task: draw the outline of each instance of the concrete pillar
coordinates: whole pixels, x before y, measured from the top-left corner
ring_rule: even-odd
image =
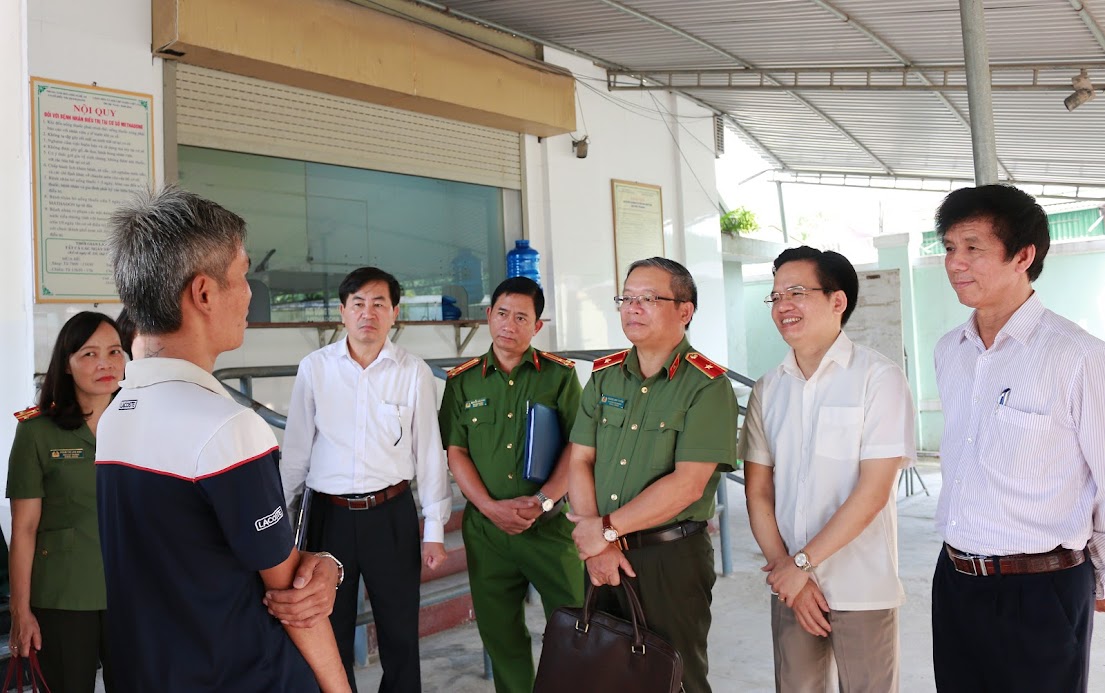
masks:
[[[991,81],[983,5],[983,0],[959,0],[968,92],[968,100],[976,185],[986,185],[998,182],[998,166],[993,111]]]

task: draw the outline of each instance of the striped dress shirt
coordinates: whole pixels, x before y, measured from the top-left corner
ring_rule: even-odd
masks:
[[[1047,552],[1060,546],[1077,550],[1087,548],[1096,571],[1097,599],[1105,598],[1105,342],[1045,308],[1034,292],[1001,329],[988,350],[978,334],[974,313],[966,323],[942,337],[935,350],[936,375],[945,422],[941,451],[943,485],[936,514],[936,527],[946,542],[959,550],[985,556]]]

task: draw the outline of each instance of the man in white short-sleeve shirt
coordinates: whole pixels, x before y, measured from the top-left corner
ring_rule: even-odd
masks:
[[[763,376],[754,386],[739,443],[738,457],[746,462],[747,503],[752,531],[767,561],[764,570],[773,593],[771,607],[777,691],[824,691],[836,657],[841,691],[894,691],[898,689],[898,655],[897,610],[905,598],[897,573],[896,508],[892,493],[899,471],[915,459],[913,404],[906,377],[897,365],[871,349],[853,344],[841,330],[856,305],[859,278],[844,256],[803,246],[785,251],[775,261],[775,282],[769,298],[773,320],[791,350],[781,365]]]

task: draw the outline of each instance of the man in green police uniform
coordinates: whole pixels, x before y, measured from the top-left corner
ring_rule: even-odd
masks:
[[[715,510],[714,495],[722,473],[731,470],[736,457],[737,403],[724,369],[693,350],[684,335],[697,307],[697,288],[688,270],[677,262],[656,257],[631,264],[618,305],[623,331],[634,347],[596,361],[571,435],[570,494],[575,541],[593,585],[619,585],[623,570],[637,589],[650,627],[680,651],[684,666],[683,688],[690,693],[708,692],[707,638],[711,620],[712,587],[715,581],[713,547],[705,529]],[[597,602],[602,610],[629,616],[620,590],[604,589]]]
[[[556,409],[565,438],[571,429],[579,406],[581,389],[572,361],[531,348],[532,339],[542,327],[543,291],[533,280],[515,276],[497,286],[487,313],[493,346],[483,357],[472,359],[450,371],[438,419],[450,469],[468,501],[462,526],[475,614],[479,631],[492,661],[495,686],[498,693],[528,693],[533,689],[534,673],[529,632],[525,624],[523,602],[529,583],[539,592],[547,616],[561,606],[580,606],[583,595],[583,567],[572,541],[572,527],[557,502],[567,491],[568,445],[551,476],[542,486],[522,478],[527,403],[540,403]]]

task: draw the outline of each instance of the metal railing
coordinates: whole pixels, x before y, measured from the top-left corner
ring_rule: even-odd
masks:
[[[298,371],[298,365],[288,366],[265,366],[217,369],[213,374],[238,402],[258,413],[268,424],[281,429],[286,428],[286,416],[253,400],[253,381],[257,378],[294,377]],[[745,480],[739,473],[729,472],[724,475],[717,489],[717,513],[719,525],[719,539],[722,557],[722,576],[732,575],[732,551],[729,524],[730,512],[727,480],[743,485]],[[426,360],[436,378],[445,379],[449,369],[467,361],[472,357],[451,357]],[[611,350],[571,350],[557,353],[563,357],[577,360],[592,361],[609,354]],[[755,380],[728,368],[725,374],[732,381],[751,388]],[[738,426],[747,409],[738,403]],[[224,381],[238,380],[237,391]],[[359,614],[357,624],[361,624],[364,614]]]

